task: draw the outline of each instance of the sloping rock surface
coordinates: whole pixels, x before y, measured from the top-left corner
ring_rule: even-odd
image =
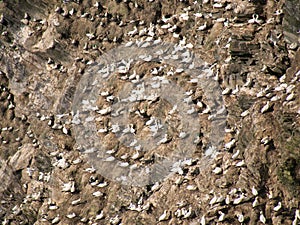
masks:
[[[125,1],[103,0],[52,1],[34,0],[23,1],[8,0],[0,2],[0,180],[0,221],[4,224],[213,224],[300,224],[300,66],[299,32],[300,28],[300,6],[297,0],[276,1],[266,0],[245,1],[241,0],[166,1],[150,0]],[[185,73],[173,76],[187,91],[192,90],[191,98],[199,107],[200,140],[192,159],[164,181],[142,187],[125,186],[116,181],[107,178],[93,169],[91,162],[78,148],[73,127],[72,103],[78,83],[91,66],[98,62],[100,56],[121,44],[148,38],[182,45],[194,52],[213,70],[214,78],[220,86],[226,111],[226,131],[222,145],[218,147],[217,154],[207,160],[204,155],[211,132],[210,114],[204,112],[207,102],[200,88],[194,86]],[[169,106],[165,102],[154,101],[154,105],[142,111],[146,106],[141,103],[134,106],[149,119],[153,115],[164,114]],[[150,163],[156,158],[171,152],[167,139],[160,149],[136,158],[133,162]],[[159,64],[151,63],[133,65],[138,74],[148,74]],[[121,81],[107,87],[114,94],[123,87]],[[104,132],[104,144],[113,145],[113,138]],[[161,72],[161,76],[176,70],[166,65]],[[128,152],[120,147],[114,157],[120,157]],[[136,130],[143,126],[143,122],[136,122]],[[104,120],[98,121],[100,125],[110,124]]]

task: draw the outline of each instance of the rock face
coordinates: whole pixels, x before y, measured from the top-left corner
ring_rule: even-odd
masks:
[[[12,1],[0,1],[0,176],[0,221],[4,224],[241,224],[300,224],[300,151],[300,52],[299,47],[300,11],[298,1],[246,1],[238,0],[216,1],[205,0],[201,1],[112,1],[55,1]],[[141,47],[154,40],[158,43],[165,42],[177,44],[182,54],[188,54],[186,49],[193,52],[200,60],[193,67],[212,72],[209,78],[220,85],[220,98],[225,106],[224,111],[215,113],[207,94],[209,87],[200,86],[187,72],[142,56],[144,62],[118,68],[117,79],[108,79],[95,104],[98,112],[95,121],[101,142],[105,145],[114,159],[123,160],[122,167],[151,165],[160,158],[167,157],[174,151],[177,141],[189,137],[172,118],[170,111],[176,111],[172,104],[154,96],[134,104],[131,110],[129,127],[121,128],[136,137],[143,138],[153,117],[165,117],[175,124],[150,152],[146,152],[124,146],[112,131],[118,127],[112,127],[111,120],[112,114],[108,109],[111,103],[118,101],[126,87],[125,82],[133,83],[146,78],[157,80],[170,79],[185,91],[185,101],[194,106],[186,115],[196,115],[196,122],[199,127],[196,149],[192,156],[177,167],[176,172],[160,182],[140,187],[123,185],[94,169],[92,164],[99,163],[96,152],[94,161],[84,155],[77,141],[74,127],[78,122],[72,106],[82,78],[99,62],[100,56],[106,57],[109,62],[108,52],[123,43],[130,45],[132,41]],[[217,134],[211,133],[216,116],[226,112],[226,126],[222,144],[215,150],[209,149],[209,141]],[[205,157],[206,149],[213,150],[210,157]],[[125,62],[133,55],[129,52]],[[181,60],[190,60],[189,56]]]
[[[284,18],[283,23],[284,33],[288,41],[293,42],[291,43],[295,42],[299,44],[300,40],[299,38],[300,36],[299,32],[300,26],[299,27],[300,22],[300,18],[299,14],[300,8],[299,2],[295,1],[286,1],[285,3],[284,14]]]

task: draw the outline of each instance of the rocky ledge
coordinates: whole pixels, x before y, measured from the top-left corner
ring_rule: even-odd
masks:
[[[31,0],[27,1],[6,0],[0,2],[0,160],[0,221],[4,224],[213,224],[300,224],[300,97],[299,2],[291,0],[252,0],[203,0],[199,1],[177,0],[139,0],[133,1],[97,0],[58,1]],[[99,64],[99,58],[123,43],[145,43],[156,40],[175,44],[196,54],[214,74],[212,78],[220,87],[221,98],[226,109],[226,124],[222,141],[213,157],[205,158],[205,151],[211,138],[213,112],[209,110],[209,100],[203,95],[203,88],[194,84],[189,75],[170,66],[152,62],[137,63],[123,73],[123,80],[138,81],[137,74],[172,79],[178,83],[187,93],[187,102],[195,104],[195,110],[187,112],[198,116],[200,133],[195,152],[169,178],[142,187],[122,185],[115,180],[109,179],[93,167],[93,161],[80,151],[75,135],[72,102],[81,79],[89,70],[91,66]],[[123,167],[130,165],[151,165],[157,158],[169,155],[172,151],[172,143],[176,144],[175,131],[170,131],[154,150],[141,155],[120,146],[110,150],[111,157],[124,160]],[[151,98],[137,103],[134,107],[128,132],[137,135],[152,117],[168,115],[172,107],[159,99]],[[105,107],[123,87],[123,81],[112,81],[101,94],[98,106],[100,116],[97,122],[99,137],[108,146],[115,146],[112,126],[106,116],[111,112]],[[185,138],[185,132],[180,132],[179,138]]]

